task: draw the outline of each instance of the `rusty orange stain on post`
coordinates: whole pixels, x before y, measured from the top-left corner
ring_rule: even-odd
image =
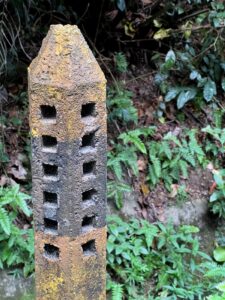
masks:
[[[38,55],[29,68],[29,85],[30,123],[32,139],[32,168],[35,235],[36,285],[37,300],[105,300],[106,262],[106,225],[105,221],[106,207],[106,112],[105,101],[106,79],[77,26],[65,25],[52,25]]]

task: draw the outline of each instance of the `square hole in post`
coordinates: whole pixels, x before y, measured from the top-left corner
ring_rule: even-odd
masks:
[[[95,216],[85,216],[82,221],[82,230],[84,231],[88,230],[93,227],[95,219]]]
[[[43,150],[45,151],[56,152],[57,148],[57,139],[54,137],[46,135],[44,135],[42,136],[42,140]]]
[[[54,165],[46,164],[43,163],[43,167],[44,175],[47,176],[56,177],[58,174],[58,166]]]
[[[86,191],[82,193],[82,200],[84,201],[88,201],[93,200],[93,198],[96,194],[96,190],[92,189],[87,191]]]
[[[42,118],[50,121],[54,121],[56,118],[56,110],[55,106],[46,105],[42,105],[40,106]]]
[[[95,173],[95,169],[96,163],[95,161],[89,161],[91,162],[87,162],[83,164],[83,175],[90,175]]]
[[[94,147],[95,145],[95,132],[93,132],[91,133],[85,134],[82,138],[82,147]]]
[[[60,252],[58,247],[55,246],[50,244],[45,244],[44,247],[44,253],[45,257],[51,259],[55,260],[59,259],[59,252]]]
[[[83,254],[87,256],[94,255],[96,255],[97,251],[96,252],[95,240],[91,240],[86,243],[82,245]]]
[[[81,116],[82,118],[90,116],[95,116],[95,103],[89,103],[82,105],[81,114]]]
[[[52,231],[55,233],[57,232],[58,228],[58,222],[55,220],[50,219],[46,218],[44,218],[44,224],[45,230]]]
[[[57,195],[56,193],[48,192],[44,191],[43,194],[44,203],[58,204],[57,203]]]

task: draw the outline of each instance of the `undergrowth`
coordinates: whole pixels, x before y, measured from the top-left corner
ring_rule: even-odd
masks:
[[[27,276],[33,273],[34,269],[34,244],[33,229],[20,224],[18,217],[22,214],[27,217],[31,217],[32,212],[27,202],[31,197],[19,191],[19,185],[14,185],[16,186],[4,188],[0,187],[0,267],[1,269],[5,268],[12,269],[14,274],[18,274],[20,273],[19,269],[23,269],[24,276]]]
[[[112,174],[108,183],[108,197],[115,200],[116,207],[119,209],[123,206],[123,197],[124,193],[131,192],[132,188],[131,184],[127,182],[127,178],[139,179],[139,172],[138,161],[143,156],[146,163],[146,183],[149,184],[150,189],[154,189],[157,184],[163,184],[170,193],[173,184],[180,184],[181,179],[188,180],[190,168],[206,168],[208,164],[212,164],[215,184],[215,188],[210,198],[210,207],[213,213],[221,217],[225,218],[225,203],[224,199],[225,195],[225,180],[224,171],[221,167],[221,162],[223,163],[225,136],[225,131],[222,127],[222,122],[224,113],[223,109],[214,111],[212,124],[205,127],[200,130],[196,129],[185,129],[181,128],[178,133],[170,131],[159,137],[157,126],[142,127],[131,129],[137,120],[130,118],[126,119],[119,114],[120,108],[120,102],[123,107],[123,101],[118,101],[116,107],[113,106],[114,101],[110,96],[108,100],[108,107],[110,107],[109,120],[126,124],[127,128],[113,140],[109,141],[110,148],[107,165],[109,173]],[[119,92],[121,98],[125,95],[130,97],[129,110],[131,106],[131,95],[127,92]],[[124,107],[123,116],[130,115],[126,108]]]
[[[197,227],[184,225],[177,228],[170,224],[164,225],[161,223],[150,224],[143,220],[131,219],[128,224],[117,216],[111,216],[108,221],[108,230],[109,234],[107,248],[107,267],[109,275],[107,287],[108,291],[112,293],[112,299],[128,299],[132,300],[141,299],[206,299],[213,291],[216,288],[222,292],[222,280],[224,280],[224,266],[220,266],[213,262],[209,256],[200,250],[197,234],[199,230]],[[212,295],[209,299],[214,299]]]

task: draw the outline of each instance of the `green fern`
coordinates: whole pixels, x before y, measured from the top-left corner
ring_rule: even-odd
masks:
[[[107,197],[110,199],[114,199],[116,206],[119,209],[121,209],[123,205],[123,196],[125,192],[131,192],[131,190],[132,190],[130,186],[122,182],[114,181],[109,181],[107,184]]]
[[[209,265],[208,263],[207,268],[210,269],[206,272],[205,276],[211,278],[215,278],[216,276],[216,278],[220,277],[221,278],[225,277],[225,265],[223,265],[221,266],[214,263],[215,264],[211,264]]]
[[[138,117],[137,110],[134,106],[132,100],[132,93],[129,91],[121,89],[119,90],[120,91],[111,89],[109,92],[107,99],[108,118],[110,122],[119,121],[123,122],[121,123],[126,123],[133,122],[137,125]]]
[[[5,209],[1,207],[0,208],[0,225],[3,231],[8,235],[10,235],[11,231],[10,220],[8,215]]]
[[[179,162],[179,166],[182,173],[182,175],[184,178],[188,178],[188,165],[186,161],[181,159]]]
[[[160,153],[165,153],[166,157],[170,160],[172,159],[172,150],[171,152],[170,146],[168,142],[169,141],[162,141],[160,149],[159,148]]]
[[[133,144],[141,153],[146,154],[147,154],[147,150],[144,142],[142,141],[141,136],[145,137],[150,136],[152,136],[155,130],[155,127],[150,127],[146,128],[142,128],[130,131],[120,134],[120,136],[118,138],[122,140],[125,145],[128,144]]]
[[[123,168],[124,167],[128,168],[132,170],[134,175],[137,176],[138,174],[138,170],[136,149],[133,147],[122,147],[119,144],[115,146],[114,151],[112,151],[108,152],[108,156],[107,165],[108,169],[114,173],[118,180],[122,180],[124,175]]]
[[[111,288],[112,294],[112,299],[110,300],[122,300],[123,298],[123,287],[122,285],[117,283],[113,283]]]
[[[119,180],[122,180],[122,169],[121,162],[120,158],[116,156],[111,152],[109,152],[108,155],[107,163],[107,167],[114,173]]]
[[[4,188],[0,188],[0,239],[1,243],[0,252],[0,268],[8,267],[7,268],[22,266],[23,270],[24,276],[28,276],[30,274],[34,271],[34,246],[33,229],[21,229],[15,225],[15,221],[18,216],[21,212],[29,216],[31,215],[31,210],[28,205],[27,201],[31,197],[19,191],[19,185],[14,185],[16,186]]]
[[[119,72],[123,73],[127,71],[128,64],[127,61],[126,57],[123,53],[119,52],[115,54],[115,58],[116,68]]]

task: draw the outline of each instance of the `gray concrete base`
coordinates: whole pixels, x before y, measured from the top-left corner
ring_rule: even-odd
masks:
[[[14,276],[10,275],[5,271],[1,271],[0,274],[0,299],[3,300],[35,300],[34,283],[34,277],[26,278],[21,277],[17,278]]]

